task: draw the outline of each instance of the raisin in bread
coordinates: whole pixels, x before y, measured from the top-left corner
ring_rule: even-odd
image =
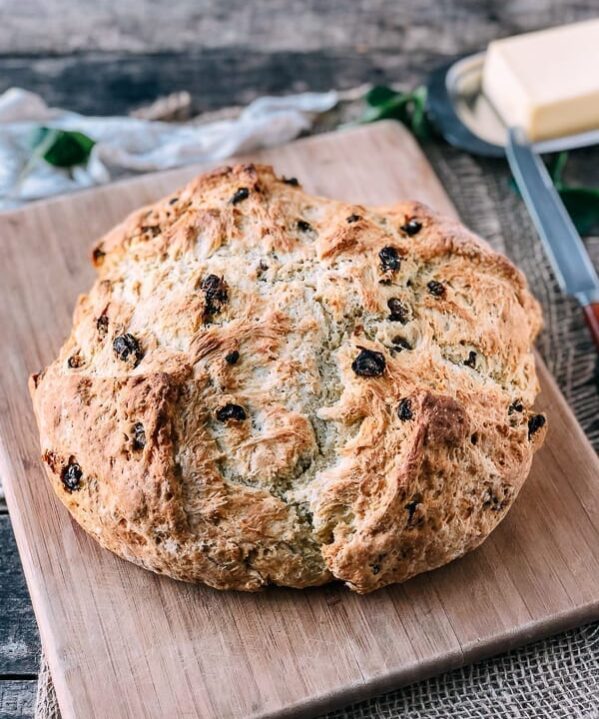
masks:
[[[241,165],[205,173],[180,192],[134,213],[99,242],[92,255],[99,276],[88,294],[78,298],[71,334],[54,363],[30,380],[45,467],[56,492],[78,522],[106,548],[141,566],[182,580],[200,581],[221,589],[256,590],[269,583],[302,588],[340,579],[359,592],[367,592],[444,564],[479,545],[500,522],[515,499],[545,434],[545,418],[531,410],[538,390],[532,346],[541,324],[540,310],[519,270],[460,225],[412,201],[377,210],[306,195],[295,179],[278,178],[268,166]]]

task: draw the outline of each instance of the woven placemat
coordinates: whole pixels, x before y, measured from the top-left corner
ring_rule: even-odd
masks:
[[[414,719],[482,719],[489,717],[535,719],[599,719],[599,623],[576,629],[480,663],[456,670],[327,715],[321,719],[392,719],[403,717]],[[534,293],[543,305],[546,326],[538,342],[538,348],[595,449],[599,450],[599,381],[597,355],[583,321],[582,314],[575,302],[561,294],[523,204],[510,186],[508,170],[504,161],[473,158],[438,141],[430,141],[424,148],[466,225],[485,238],[497,249],[505,253],[525,272]],[[42,658],[35,719],[61,719],[47,664]],[[599,264],[599,238],[588,240],[588,247],[595,262]],[[599,168],[599,150],[586,151],[589,163]]]

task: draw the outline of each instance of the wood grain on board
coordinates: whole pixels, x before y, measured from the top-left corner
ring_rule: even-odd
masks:
[[[0,421],[0,465],[19,549],[64,719],[107,719],[180,717],[227,718],[307,716],[476,659],[599,616],[599,462],[543,365],[539,369],[543,390],[538,406],[549,414],[550,428],[546,444],[535,459],[532,473],[509,516],[480,549],[449,566],[362,598],[337,585],[304,591],[275,589],[254,595],[226,593],[180,583],[144,571],[104,551],[78,527],[52,493],[38,459],[38,440],[26,387],[27,375],[52,360],[69,328],[74,299],[90,285],[93,274],[86,255],[92,240],[132,209],[175,188],[198,171],[187,168],[58,199],[0,217],[0,329],[4,351]],[[447,196],[412,138],[396,124],[385,124],[313,138],[258,154],[259,159],[274,163],[279,172],[300,177],[308,191],[356,202],[383,204],[408,196],[453,213]]]

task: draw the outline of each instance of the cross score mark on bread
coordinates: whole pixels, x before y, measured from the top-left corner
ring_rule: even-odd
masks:
[[[529,471],[533,455],[544,439],[546,419],[531,410],[538,389],[531,347],[541,325],[540,311],[518,270],[460,225],[413,201],[378,210],[306,195],[295,179],[278,178],[268,166],[240,165],[203,174],[180,192],[135,213],[100,240],[92,254],[99,278],[75,308],[72,332],[55,362],[30,380],[45,467],[56,492],[79,523],[105,547],[144,567],[182,580],[200,581],[221,589],[256,590],[269,583],[303,588],[337,579],[364,593],[444,564],[479,545],[506,514]]]

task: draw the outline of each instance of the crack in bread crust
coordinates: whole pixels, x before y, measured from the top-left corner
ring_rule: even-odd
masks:
[[[531,346],[542,324],[539,309],[518,269],[458,224],[413,201],[378,210],[309,196],[264,166],[240,165],[205,173],[179,192],[134,213],[99,241],[92,254],[99,276],[88,294],[78,298],[71,334],[54,363],[30,380],[45,467],[56,492],[80,524],[106,548],[153,571],[223,589],[257,590],[268,583],[302,588],[338,579],[365,593],[446,563],[479,545],[505,515],[518,493],[546,431],[544,420],[530,418],[538,389]]]

